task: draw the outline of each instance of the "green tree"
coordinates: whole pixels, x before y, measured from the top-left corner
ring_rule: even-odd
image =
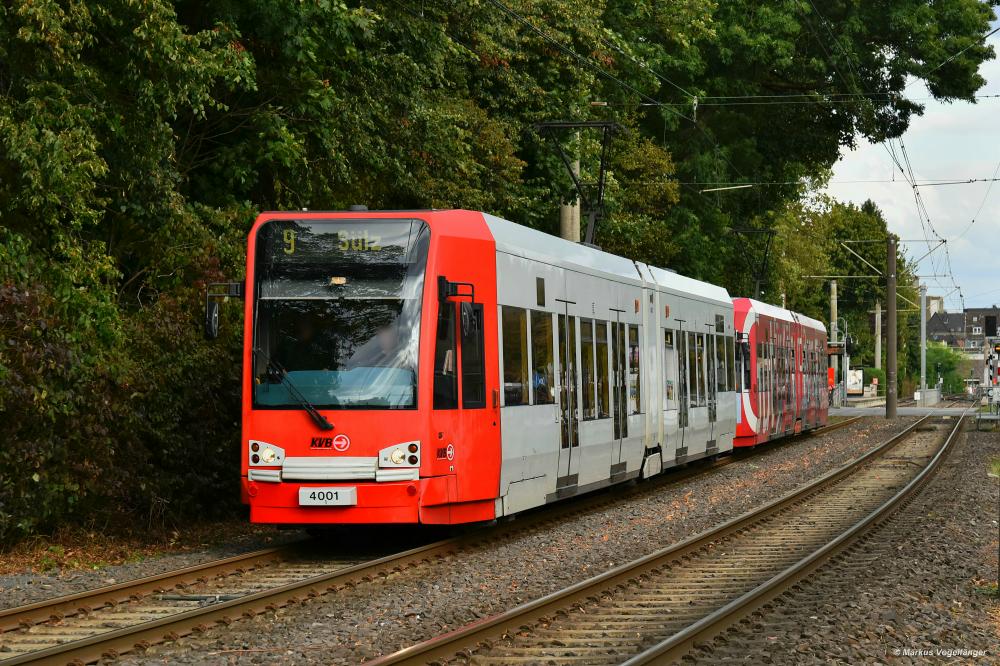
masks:
[[[0,458],[0,539],[12,538],[77,517],[111,518],[170,520],[236,497],[240,321],[233,311],[220,344],[208,346],[198,335],[203,284],[242,277],[246,230],[260,209],[343,208],[356,202],[386,208],[458,206],[486,210],[553,232],[559,203],[571,196],[570,179],[550,143],[533,128],[538,121],[612,119],[622,127],[609,157],[607,209],[596,240],[611,250],[744,291],[748,242],[732,228],[774,229],[777,263],[765,286],[773,299],[779,284],[806,312],[821,312],[823,300],[805,274],[849,269],[839,247],[816,238],[816,258],[784,236],[800,225],[820,236],[885,232],[876,215],[829,205],[817,212],[796,203],[855,139],[899,136],[920,107],[904,96],[907,76],[925,79],[937,98],[969,100],[984,82],[977,69],[994,51],[980,41],[993,17],[992,4],[968,0],[902,0],[898,2],[714,1],[449,0],[179,1],[13,0],[0,7],[0,433],[8,444]],[[595,137],[582,133],[579,145],[585,180],[594,180],[598,154]],[[872,292],[861,285],[857,311],[843,310],[860,332]],[[713,194],[705,182],[775,183]],[[807,103],[776,104],[770,95],[789,95]],[[912,348],[904,337],[900,351],[911,364]]]
[[[928,386],[933,389],[940,377],[943,381],[943,394],[962,394],[965,389],[965,379],[958,370],[963,360],[962,354],[955,350],[949,348],[946,344],[928,341],[926,357],[927,379]],[[917,381],[919,385],[919,375]]]

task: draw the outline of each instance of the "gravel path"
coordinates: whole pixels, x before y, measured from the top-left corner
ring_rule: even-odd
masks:
[[[1000,457],[1000,433],[972,432],[966,435],[922,492],[891,521],[824,567],[818,574],[690,656],[715,663],[746,662],[776,664],[921,663],[959,659],[964,663],[999,663],[1000,607],[996,597],[984,592],[984,585],[994,583],[997,573],[997,481],[986,476],[988,460]]]
[[[203,549],[169,554],[145,559],[139,562],[102,567],[95,571],[76,569],[61,570],[57,569],[44,572],[24,571],[0,576],[0,609],[12,607],[164,572],[180,569],[197,564],[274,546],[293,540],[304,538],[304,533],[299,531],[276,531],[250,529],[247,534],[224,541]]]
[[[509,539],[468,550],[439,567],[418,569],[317,599],[302,606],[266,614],[175,643],[152,648],[144,655],[125,659],[127,663],[204,663],[209,662],[355,664],[518,605],[680,540],[777,497],[871,449],[914,419],[902,418],[892,423],[873,418],[823,436],[797,438],[767,448],[762,455],[726,466],[700,478],[575,516],[554,528],[529,529]]]

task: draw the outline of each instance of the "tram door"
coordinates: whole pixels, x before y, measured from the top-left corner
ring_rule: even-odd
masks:
[[[618,465],[621,461],[622,442],[628,435],[628,411],[627,367],[626,363],[627,349],[627,325],[620,321],[621,311],[615,310],[615,318],[611,323],[612,341],[612,376],[613,380],[612,395],[613,433],[614,440],[612,448],[612,465]]]
[[[559,394],[560,438],[557,489],[577,485],[580,453],[579,446],[579,410],[577,389],[578,379],[577,356],[577,336],[576,317],[568,314],[571,303],[564,301],[565,313],[558,315],[558,366],[557,370],[560,383]]]

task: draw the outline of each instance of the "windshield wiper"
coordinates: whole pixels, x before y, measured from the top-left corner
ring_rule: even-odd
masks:
[[[255,348],[256,352],[261,354],[270,368],[277,373],[281,381],[285,384],[288,389],[290,394],[296,399],[320,429],[326,431],[333,430],[334,426],[316,408],[316,407],[303,396],[287,376],[287,370],[271,358],[259,348]]]

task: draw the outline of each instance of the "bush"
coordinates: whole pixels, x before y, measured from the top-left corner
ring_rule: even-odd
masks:
[[[863,368],[864,383],[866,386],[871,384],[873,377],[878,379],[879,392],[884,393],[886,385],[886,374],[884,369],[871,367]]]
[[[22,237],[0,232],[0,261],[0,290],[0,438],[5,444],[0,455],[0,542],[8,542],[70,522],[116,527],[153,526],[221,515],[238,507],[239,371],[241,345],[239,308],[227,308],[223,338],[210,343],[201,338],[201,290],[190,286],[154,295],[149,304],[133,309],[119,308],[99,245],[63,261],[42,258]]]

